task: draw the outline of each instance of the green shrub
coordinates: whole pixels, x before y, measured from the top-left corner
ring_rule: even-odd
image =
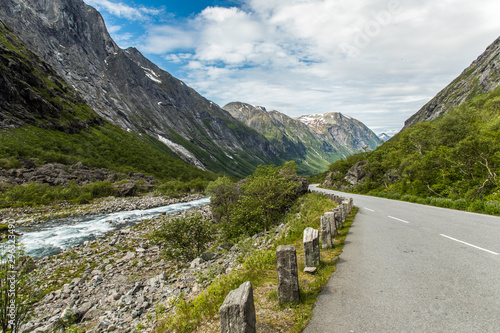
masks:
[[[215,227],[209,219],[206,219],[200,215],[195,215],[187,217],[164,221],[159,229],[155,231],[150,235],[150,239],[154,242],[165,246],[165,254],[170,258],[180,260],[192,260],[200,255],[206,250],[208,244],[214,240]]]
[[[234,184],[227,178],[220,178],[208,185],[207,191],[211,196],[211,207],[214,219],[220,223],[224,238],[228,240],[235,240],[246,236],[250,236],[269,229],[280,221],[287,209],[292,206],[299,196],[300,185],[296,173],[297,168],[295,162],[289,162],[280,167],[270,166],[259,166],[253,174],[240,183]]]

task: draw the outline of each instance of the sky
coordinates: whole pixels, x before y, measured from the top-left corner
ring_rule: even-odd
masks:
[[[329,112],[340,112],[360,120],[376,133],[396,134],[403,126],[405,121],[471,64],[500,34],[500,2],[496,0],[217,0],[209,1],[173,0],[83,0],[99,10],[113,39],[122,48],[135,47],[160,67],[189,85],[206,98],[221,106],[236,101],[262,106],[269,110],[277,110],[292,117]]]

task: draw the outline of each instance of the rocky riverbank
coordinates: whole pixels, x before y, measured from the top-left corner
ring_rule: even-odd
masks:
[[[68,202],[42,207],[12,208],[0,209],[0,220],[14,219],[16,226],[23,227],[30,226],[39,222],[51,219],[72,216],[79,216],[104,214],[122,211],[127,211],[141,209],[146,209],[164,206],[177,203],[190,201],[203,198],[203,194],[191,194],[178,198],[166,198],[150,193],[144,196],[126,197],[108,197],[95,200],[91,203],[83,205],[74,205]]]
[[[255,248],[270,246],[271,242],[275,235],[258,235],[238,245],[225,244],[204,254],[190,263],[181,263],[165,260],[162,255],[162,249],[149,241],[147,236],[163,222],[187,214],[198,213],[210,218],[209,205],[195,210],[170,216],[164,216],[141,222],[132,227],[113,232],[104,237],[67,250],[56,256],[39,259],[35,262],[36,268],[33,273],[40,282],[36,292],[45,291],[45,296],[34,306],[34,318],[22,328],[24,332],[49,332],[73,325],[84,332],[153,332],[157,322],[172,310],[174,300],[179,297],[186,299],[197,296],[215,278],[236,268],[248,247]]]

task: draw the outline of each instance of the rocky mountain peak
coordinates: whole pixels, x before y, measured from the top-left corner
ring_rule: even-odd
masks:
[[[235,118],[245,123],[247,121],[257,116],[264,117],[268,117],[267,111],[265,107],[259,106],[254,106],[246,103],[238,102],[231,102],[223,107],[223,109],[231,114]]]
[[[312,115],[307,115],[299,117],[297,119],[308,126],[316,132],[320,134],[326,134],[329,128],[333,126],[343,126],[349,123],[355,122],[361,124],[362,123],[348,116],[338,112],[328,112],[328,113]]]

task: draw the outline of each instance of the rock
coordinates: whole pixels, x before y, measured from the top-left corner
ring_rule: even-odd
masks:
[[[311,274],[315,274],[317,272],[317,268],[315,267],[305,267],[303,271],[305,273]]]
[[[217,250],[219,252],[226,250],[230,250],[233,246],[235,244],[229,243],[225,243],[221,245],[220,245]]]
[[[88,301],[84,303],[79,307],[78,308],[76,312],[78,313],[79,318],[83,318],[86,313],[91,309],[93,305],[92,302]]]
[[[277,260],[278,282],[278,293],[279,303],[298,303],[300,299],[299,289],[297,260],[295,247],[286,245],[279,245],[276,252]]]
[[[149,280],[148,281],[148,285],[154,287],[159,287],[168,279],[165,273],[161,273],[161,274],[154,277]]]
[[[138,282],[136,282],[135,286],[130,290],[129,291],[128,293],[127,291],[127,295],[131,295],[132,296],[136,294],[145,287]]]
[[[200,267],[203,262],[204,262],[202,258],[199,258],[201,257],[195,259],[191,262],[190,267],[191,268],[196,268]]]
[[[369,162],[366,161],[362,161],[358,162],[349,169],[344,179],[352,185],[356,185],[361,184],[366,175],[366,172],[363,167]]]
[[[215,258],[216,256],[216,254],[211,252],[206,252],[201,255],[201,259],[203,259],[205,261],[209,261]]]
[[[324,216],[321,216],[321,238],[322,248],[327,249],[332,247],[332,239],[331,226],[330,217],[325,214]]]
[[[120,263],[129,261],[135,258],[136,254],[135,252],[127,252],[127,254],[120,259],[116,261],[118,262],[116,263]],[[130,232],[127,228],[128,232]],[[124,231],[123,229],[122,232]]]
[[[318,267],[320,261],[319,238],[319,234],[318,230],[309,227],[304,230],[303,238],[305,261],[305,267]]]
[[[224,302],[219,311],[221,327],[221,332],[228,333],[256,333],[256,316],[253,297],[253,291],[251,283],[247,281],[241,285],[238,289],[232,290],[226,297]]]
[[[113,186],[113,189],[116,195],[120,197],[126,197],[135,195],[137,191],[137,186],[133,183],[124,183],[126,184],[117,185]]]
[[[71,285],[77,286],[78,285],[79,285],[82,279],[80,278],[74,278],[71,283]]]
[[[330,228],[331,236],[332,237],[336,236],[338,234],[337,227],[335,219],[335,214],[332,212],[326,212],[324,215],[328,220],[330,224]]]

